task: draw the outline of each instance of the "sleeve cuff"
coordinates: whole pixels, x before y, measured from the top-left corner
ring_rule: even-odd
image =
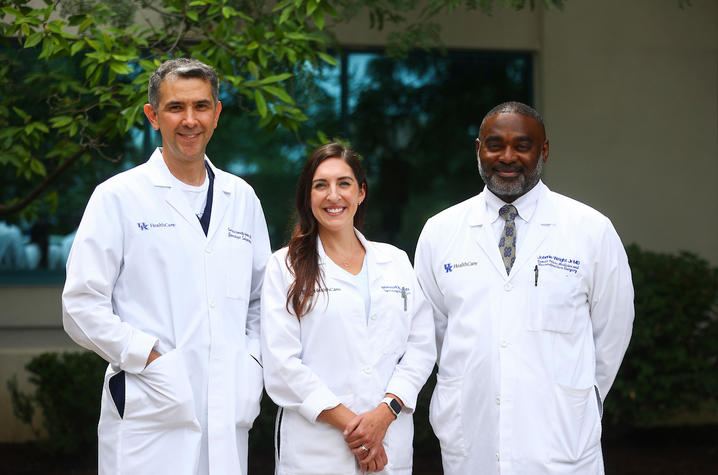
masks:
[[[120,366],[123,370],[129,373],[136,374],[140,373],[145,368],[150,352],[158,342],[158,339],[154,337],[135,329],[132,333],[129,346]]]
[[[402,381],[397,381],[391,380],[388,385],[385,392],[388,393],[393,394],[400,398],[404,406],[402,411],[412,415],[416,407],[416,401],[418,395],[413,386]]]
[[[322,411],[336,407],[341,403],[337,396],[332,393],[327,387],[321,387],[312,392],[299,407],[299,413],[309,421],[314,422]]]

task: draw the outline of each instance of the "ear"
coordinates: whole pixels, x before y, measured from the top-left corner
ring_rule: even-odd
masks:
[[[549,142],[550,141],[546,140],[543,145],[542,147],[543,161],[545,163],[547,161],[549,153]]]
[[[480,140],[478,137],[475,142],[475,153],[478,158],[478,154],[480,146]]]
[[[366,183],[362,183],[359,192],[359,203],[363,202],[366,196]]]
[[[222,105],[221,101],[217,101],[216,108],[216,113],[214,123],[214,127],[216,128],[217,126],[219,117],[222,110]]]
[[[154,130],[159,130],[159,125],[157,116],[157,112],[149,103],[145,104],[143,109],[145,114],[147,118],[151,124]]]

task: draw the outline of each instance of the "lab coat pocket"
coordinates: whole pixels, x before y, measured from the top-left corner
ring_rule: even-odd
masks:
[[[237,373],[238,382],[237,387],[235,415],[235,422],[237,426],[250,428],[259,413],[263,387],[263,378],[262,367],[256,358],[244,349],[237,352]]]
[[[392,472],[402,470],[411,470],[413,455],[413,448],[412,444],[414,431],[412,414],[401,412],[395,421],[391,423],[386,433],[384,441],[384,446],[388,461],[388,470]]]
[[[200,431],[199,424],[195,414],[194,399],[188,376],[181,353],[177,350],[172,350],[156,359],[139,374],[126,373],[125,386],[125,403],[124,420],[131,421],[135,430],[165,430],[181,428],[190,428]]]
[[[462,422],[462,377],[447,377],[437,374],[437,382],[430,403],[429,417],[431,425],[440,443],[442,451],[450,454],[463,456],[466,452]]]
[[[358,467],[354,456],[349,449],[345,441],[341,430],[319,420],[311,422],[294,410],[284,410],[278,436],[280,443],[280,451],[278,455],[278,461],[277,474],[310,475],[329,475],[357,473]],[[342,404],[350,408],[353,404],[353,395],[338,396]]]
[[[529,330],[538,331],[547,331],[561,333],[571,333],[576,311],[576,301],[580,278],[574,274],[562,274],[549,269],[545,271],[543,271],[537,281],[537,285],[530,291],[529,309],[534,309],[529,320]]]
[[[549,460],[553,462],[576,462],[590,454],[600,444],[601,429],[599,409],[595,399],[597,394],[593,386],[578,388],[556,384],[554,390],[553,419],[554,423],[549,426],[552,433],[550,438],[549,453]]]

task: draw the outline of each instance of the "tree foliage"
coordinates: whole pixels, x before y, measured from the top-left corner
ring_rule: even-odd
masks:
[[[368,13],[373,27],[380,29],[389,24],[399,27],[391,33],[389,48],[397,55],[415,48],[438,44],[439,30],[435,22],[438,14],[462,7],[490,13],[496,4],[517,9],[535,8],[535,0],[287,0],[269,3],[262,0],[58,0],[52,1],[0,0],[2,42],[0,52],[0,177],[6,182],[0,195],[0,216],[20,213],[40,197],[56,204],[58,195],[45,193],[60,176],[79,164],[94,165],[101,159],[117,160],[129,129],[143,124],[142,108],[146,100],[146,84],[152,71],[165,59],[189,55],[217,67],[228,94],[237,98],[240,107],[256,117],[262,127],[272,130],[280,126],[296,134],[305,116],[306,105],[296,103],[297,78],[311,75],[317,68],[338,65],[326,49],[335,45],[329,26]],[[564,0],[540,0],[547,7],[562,7]]]

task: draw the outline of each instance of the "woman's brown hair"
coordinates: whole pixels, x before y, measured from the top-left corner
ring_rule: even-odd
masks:
[[[316,149],[308,159],[299,177],[295,196],[296,220],[288,246],[286,263],[294,279],[288,290],[286,305],[287,311],[300,318],[310,311],[313,305],[315,288],[324,286],[323,276],[319,267],[317,246],[318,226],[311,208],[311,195],[312,183],[317,167],[328,158],[340,158],[350,166],[360,190],[364,186],[365,198],[358,207],[354,217],[354,227],[361,230],[366,212],[368,193],[368,186],[365,173],[355,152],[339,143],[328,143]]]

